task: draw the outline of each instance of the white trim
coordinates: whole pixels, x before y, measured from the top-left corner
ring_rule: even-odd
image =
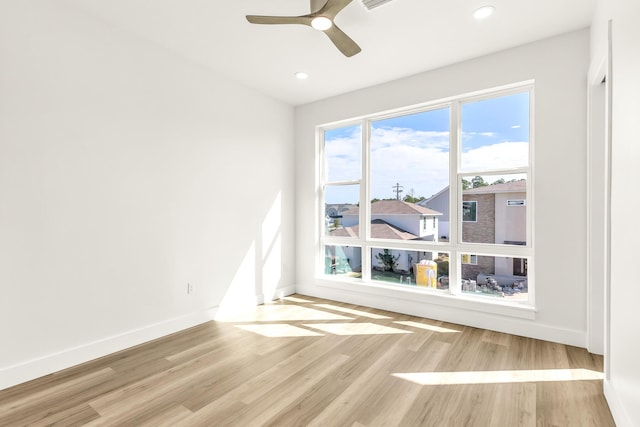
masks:
[[[381,120],[401,115],[416,113],[441,108],[446,104],[450,104],[452,106],[461,100],[469,101],[483,99],[487,99],[519,93],[526,89],[533,91],[535,83],[534,79],[524,81],[453,96],[393,109],[354,117],[342,120],[325,123],[315,126],[319,130],[330,130],[357,124],[364,120]],[[453,139],[453,127],[451,130]],[[534,110],[530,110],[531,115]]]
[[[199,325],[213,320],[218,312],[218,307],[213,307],[206,310],[184,315],[109,337],[84,344],[0,369],[0,390],[4,389],[102,357]],[[293,285],[276,289],[273,301],[295,293],[297,288]],[[258,294],[255,298],[256,305],[264,304],[265,300],[264,294]]]
[[[463,301],[461,297],[443,297],[439,295],[416,295],[416,293],[402,293],[398,290],[390,290],[385,286],[358,285],[343,283],[332,283],[328,280],[311,286],[297,285],[296,289],[299,294],[323,298],[421,317],[521,336],[555,342],[585,348],[586,336],[584,331],[559,328],[535,322],[536,310],[527,306],[516,307],[494,306],[487,303],[475,303],[475,310],[472,305],[475,301]],[[432,303],[438,298],[441,303]],[[488,307],[496,311],[488,312]]]
[[[46,355],[0,369],[0,390],[44,376],[68,368],[141,344],[211,321],[216,315],[218,307],[213,307],[209,309],[177,317],[112,336]]]
[[[272,301],[277,300],[295,293],[295,286],[286,286],[288,287],[276,288],[273,297],[267,301]],[[255,300],[255,306],[264,304],[267,300],[264,294],[257,294]]]
[[[586,178],[587,189],[586,196],[586,227],[587,245],[586,249],[587,305],[587,335],[588,339],[587,348],[591,353],[604,354],[605,350],[604,326],[605,320],[604,312],[601,316],[595,309],[596,304],[602,304],[603,308],[606,302],[602,300],[606,287],[608,266],[606,264],[609,244],[607,227],[609,204],[608,195],[610,191],[609,165],[610,149],[607,139],[606,120],[607,86],[603,89],[602,82],[606,75],[605,69],[600,69],[606,65],[606,59],[598,65],[599,70],[592,75],[593,80],[587,81],[587,116],[588,120],[587,131],[588,143],[587,147]],[[594,216],[594,209],[601,209],[603,203],[604,207],[602,222],[595,223]],[[603,192],[595,193],[595,182],[603,182]],[[594,266],[602,263],[602,270],[601,274],[596,275]],[[598,105],[593,104],[597,98],[605,105],[599,104],[602,109],[595,109]],[[598,111],[603,113],[602,117],[595,116]],[[603,327],[596,326],[596,322],[602,322]],[[596,167],[593,162],[598,162]],[[597,313],[598,318],[594,319]],[[599,333],[602,328],[602,334]]]
[[[631,419],[625,409],[624,404],[620,400],[614,386],[611,381],[605,378],[603,385],[603,391],[611,413],[617,427],[633,427],[636,425],[631,422]]]
[[[612,146],[613,142],[612,135],[613,130],[612,125],[612,111],[613,107],[612,88],[613,73],[612,70],[612,37],[613,25],[612,20],[608,20],[607,60],[606,105],[606,120],[605,127],[607,146],[606,177],[607,181],[606,192],[606,207],[605,215],[606,231],[605,242],[606,246],[605,253],[606,257],[605,264],[605,311],[604,316],[605,320],[604,337],[604,368],[605,380],[610,380],[611,368],[611,276],[611,219],[612,185]]]
[[[274,300],[284,298],[284,297],[292,295],[296,293],[296,289],[295,285],[290,285],[292,286],[288,286],[276,289],[276,295],[274,296]]]
[[[381,296],[385,298],[407,301],[419,302],[427,307],[440,306],[457,309],[462,309],[489,314],[534,320],[536,316],[536,309],[524,303],[507,302],[491,298],[483,299],[465,294],[453,295],[444,290],[433,289],[374,281],[366,284],[357,279],[346,280],[342,278],[328,276],[315,282],[319,288],[334,289],[340,291],[348,291],[370,295]],[[341,294],[336,294],[332,299],[341,301]],[[399,307],[392,311],[407,313]],[[308,293],[308,289],[304,288],[302,293],[312,295]],[[364,305],[360,301],[355,304]],[[300,293],[300,286],[296,288]]]
[[[343,128],[360,127],[361,143],[361,154],[360,205],[359,216],[360,232],[357,237],[343,237],[327,236],[324,232],[318,233],[315,278],[321,281],[330,277],[325,274],[324,255],[326,245],[339,245],[358,246],[362,249],[361,278],[354,280],[340,276],[328,282],[356,283],[360,287],[377,286],[371,279],[371,248],[379,248],[404,250],[448,252],[450,256],[448,297],[462,297],[460,276],[461,270],[458,252],[482,254],[487,251],[489,255],[534,259],[531,203],[526,203],[527,215],[526,229],[527,243],[524,247],[492,243],[482,244],[461,241],[463,222],[478,222],[478,200],[462,200],[461,180],[466,176],[500,174],[525,174],[527,178],[527,193],[532,197],[533,180],[532,165],[534,157],[534,148],[533,132],[535,125],[533,114],[535,80],[470,93],[379,113],[374,113],[329,124],[316,126],[317,144],[316,151],[319,161],[318,187],[316,203],[320,214],[318,224],[324,228],[324,193],[328,185],[339,184],[355,184],[357,181],[327,182],[323,172],[327,169],[324,149],[325,135],[327,131]],[[448,108],[450,113],[449,122],[449,163],[450,224],[456,224],[456,228],[450,227],[449,242],[412,241],[371,238],[371,215],[369,202],[371,198],[370,133],[372,123],[390,118],[437,110]],[[529,157],[527,166],[486,171],[461,171],[461,104],[527,93],[529,101]],[[528,274],[529,291],[527,305],[531,309],[535,308],[533,262],[529,266],[532,274]],[[465,202],[475,203],[475,221],[462,221],[462,206]],[[490,302],[477,300],[481,306]]]

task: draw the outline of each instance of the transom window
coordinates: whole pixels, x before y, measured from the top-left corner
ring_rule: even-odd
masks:
[[[380,286],[397,286],[415,291],[513,303],[533,303],[532,293],[533,287],[528,274],[533,256],[531,233],[532,185],[531,181],[533,84],[527,83],[364,118],[318,128],[321,170],[319,181],[321,235],[318,274],[328,279]]]

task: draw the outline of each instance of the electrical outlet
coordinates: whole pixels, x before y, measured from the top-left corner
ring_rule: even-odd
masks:
[[[192,284],[191,283],[187,283],[187,294],[192,294],[194,289]]]

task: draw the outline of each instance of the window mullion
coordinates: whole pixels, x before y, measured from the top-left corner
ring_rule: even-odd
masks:
[[[525,268],[514,263],[520,258],[526,259],[529,283],[533,285],[533,191],[534,87],[529,81],[526,85],[520,84],[453,97],[435,102],[346,121],[325,128],[334,133],[320,135],[319,194],[325,201],[319,215],[324,218],[327,202],[342,197],[354,204],[357,195],[359,206],[357,218],[353,212],[343,228],[359,226],[359,234],[352,229],[333,231],[339,228],[338,224],[320,237],[321,252],[324,247],[343,246],[338,273],[347,279],[358,277],[372,285],[415,285],[419,276],[421,286],[428,282],[423,276],[424,271],[433,275],[432,264],[419,268],[414,265],[422,257],[434,260],[442,253],[449,253],[449,293],[454,296],[474,298],[471,280],[483,281],[482,293],[500,294],[515,297],[509,301],[527,302],[527,293],[524,299],[515,299],[517,290],[509,283],[498,286],[495,281],[510,281],[509,265],[513,264],[513,275],[521,276]],[[406,206],[398,207],[387,201],[387,194],[379,187],[386,186],[396,170],[402,184],[417,182],[422,193],[425,189],[434,195],[421,206],[443,213],[447,202],[449,213],[439,217],[442,222],[448,220],[448,240],[439,240],[446,230],[444,226],[427,228],[426,217],[437,218],[437,213],[414,210],[407,213]],[[520,97],[503,100],[497,98],[527,91],[529,92],[529,120],[514,115],[514,123],[508,122],[509,114],[487,113],[487,108],[510,108]],[[505,161],[492,162],[491,151],[476,151],[490,146],[496,151],[501,129],[508,125],[513,129],[528,126],[529,134],[519,133],[505,150]],[[463,179],[472,182],[474,188],[526,180],[526,206],[517,206],[509,203],[507,193],[524,192],[524,183],[484,190],[463,191]],[[395,134],[396,129],[404,130],[406,126],[411,131],[432,131],[425,143],[421,138],[409,139]],[[438,171],[438,176],[425,184],[421,174],[426,166],[431,171]],[[349,259],[361,259],[361,275],[355,269],[344,268],[344,261],[351,265]],[[344,152],[331,146],[323,152],[325,140],[341,144],[346,143]],[[524,159],[522,143],[528,143],[528,162],[521,162],[509,149]],[[425,144],[432,144],[437,155],[421,156]],[[360,177],[355,163],[358,139],[360,143]],[[476,210],[471,212],[462,208],[463,200],[468,200]],[[533,305],[533,286],[529,286],[528,302]],[[372,142],[373,128],[380,129],[379,137]],[[514,231],[497,225],[508,223],[518,228]],[[417,221],[400,215],[415,215],[423,213]],[[502,127],[494,127],[493,120],[502,118]],[[448,152],[444,145],[448,118]],[[374,196],[382,200],[380,205],[370,203]],[[359,127],[361,133],[357,137],[350,127]],[[485,283],[487,274],[498,276]],[[437,111],[445,108],[449,110],[448,116]],[[335,163],[327,162],[326,155],[336,159]],[[448,176],[444,169],[447,163],[444,155],[448,156]],[[343,161],[347,152],[352,164]],[[348,246],[361,248],[360,256],[354,254],[358,251]],[[424,129],[413,121],[423,120]],[[463,266],[462,254],[469,254]],[[441,190],[437,192],[431,188],[437,185]],[[503,209],[504,205],[511,206],[508,212]]]
[[[449,293],[456,295],[461,293],[460,270],[459,254],[457,248],[459,244],[462,231],[462,222],[460,217],[461,195],[459,189],[459,166],[461,159],[460,147],[461,129],[460,104],[458,100],[451,103],[450,134],[450,152],[449,191],[449,215],[450,233],[449,240],[451,245],[451,249],[449,261]]]
[[[316,223],[317,228],[320,238],[317,247],[316,267],[317,271],[324,271],[323,263],[325,256],[325,218],[326,214],[325,199],[326,174],[325,143],[325,133],[321,130],[317,130],[317,134],[319,159],[316,164],[317,170],[317,180],[319,185],[317,209],[318,217]]]
[[[362,150],[362,179],[360,203],[360,238],[362,245],[362,280],[368,283],[371,279],[371,269],[372,263],[369,242],[371,238],[371,223],[370,202],[371,198],[370,177],[370,124],[369,120],[362,120],[361,127],[362,142],[361,146]]]

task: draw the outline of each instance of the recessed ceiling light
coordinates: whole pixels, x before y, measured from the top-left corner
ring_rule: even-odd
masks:
[[[293,75],[299,80],[304,80],[308,78],[308,74],[305,72],[297,72]]]
[[[493,14],[494,10],[495,12],[495,7],[490,5],[489,5],[478,8],[473,14],[473,17],[477,20],[481,20],[486,18]]]
[[[322,31],[329,29],[332,25],[332,21],[328,18],[323,16],[317,16],[311,21],[311,25],[314,29]]]

